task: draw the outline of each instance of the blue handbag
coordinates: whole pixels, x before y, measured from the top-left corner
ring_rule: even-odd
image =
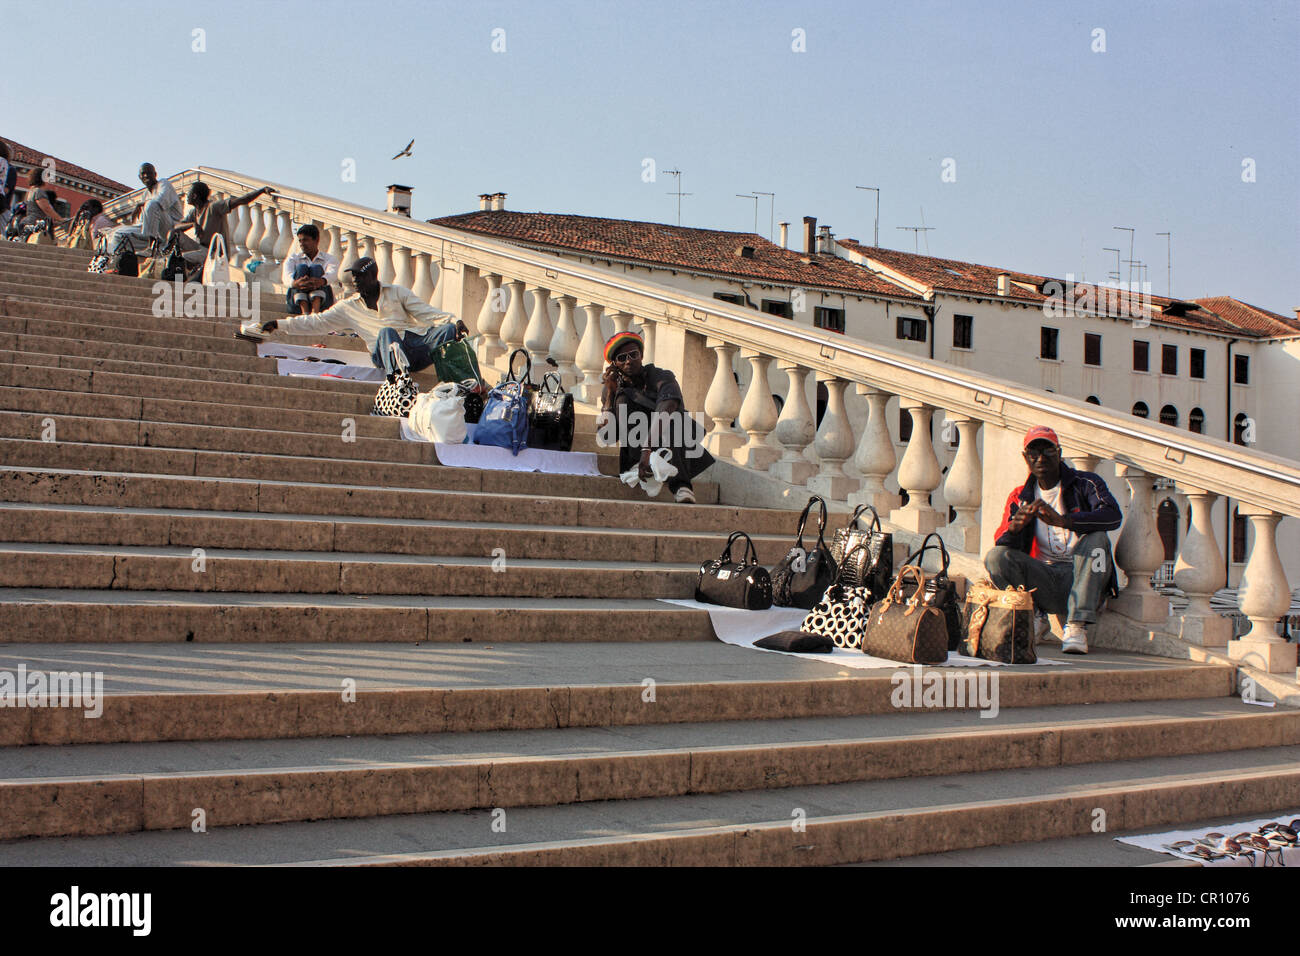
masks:
[[[528,447],[528,408],[523,386],[518,382],[508,381],[492,389],[489,393],[472,439],[473,444],[497,446],[511,449],[514,456]]]

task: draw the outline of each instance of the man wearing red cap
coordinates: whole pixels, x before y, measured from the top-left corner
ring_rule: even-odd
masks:
[[[1095,474],[1074,469],[1061,461],[1060,444],[1053,429],[1034,425],[1025,436],[1023,453],[1030,472],[1024,484],[1010,492],[993,548],[986,554],[984,564],[996,586],[1034,589],[1034,603],[1040,615],[1039,636],[1047,630],[1046,613],[1068,615],[1061,648],[1068,653],[1087,654],[1087,627],[1095,623],[1104,593],[1115,594],[1115,571],[1107,532],[1118,528],[1123,520],[1121,510],[1103,480]]]

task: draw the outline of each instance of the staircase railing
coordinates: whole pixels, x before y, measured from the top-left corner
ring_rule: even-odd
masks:
[[[1129,582],[1115,606],[1130,618],[1208,646],[1227,646],[1232,657],[1270,671],[1295,673],[1296,653],[1276,629],[1291,600],[1275,534],[1282,517],[1300,518],[1300,467],[1295,462],[1003,380],[780,320],[747,309],[515,245],[351,204],[235,172],[201,167],[170,177],[180,195],[195,180],[207,181],[217,196],[242,194],[268,184],[277,192],[231,213],[235,266],[257,257],[274,270],[291,251],[294,223],[315,222],[322,231],[321,248],[346,258],[371,254],[379,264],[381,280],[406,286],[437,307],[457,313],[482,336],[481,360],[494,365],[513,349],[524,348],[538,361],[554,356],[568,385],[586,402],[599,395],[605,332],[638,326],[646,340],[647,360],[678,370],[687,389],[688,408],[702,408],[709,423],[705,446],[720,458],[849,505],[869,502],[898,527],[917,534],[938,530],[954,549],[977,556],[990,547],[1006,492],[1024,475],[1019,439],[1031,424],[1052,426],[1075,465],[1091,472],[1108,460],[1131,492],[1113,557]],[[1227,583],[1227,569],[1211,512],[1220,497],[1233,499],[1254,530],[1239,608],[1251,622],[1250,632],[1234,640],[1230,621],[1210,608],[1209,598]],[[1171,622],[1168,599],[1150,586],[1165,557],[1154,514],[1153,479],[1171,479],[1190,507],[1191,521],[1179,550],[1172,580],[1188,597],[1187,609]],[[912,430],[899,459],[885,417],[886,405],[894,396],[911,417]],[[773,363],[789,384],[779,412],[768,383]],[[825,386],[825,412],[818,425],[807,398],[815,383]],[[122,211],[139,202],[138,190],[108,204]],[[854,429],[845,399],[851,386],[861,425]],[[947,420],[939,443],[931,425],[937,411]],[[735,370],[749,372],[743,395]]]

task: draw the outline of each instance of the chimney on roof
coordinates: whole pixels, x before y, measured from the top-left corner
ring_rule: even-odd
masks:
[[[501,211],[505,209],[506,192],[499,192],[491,195],[491,204],[490,208],[494,211]]]
[[[411,214],[411,205],[412,187],[396,184],[392,184],[387,187],[387,212],[405,216],[409,218]]]
[[[490,209],[492,194],[481,194],[478,196],[480,205],[479,207],[480,211],[486,211]]]
[[[997,276],[997,295],[1004,296],[1011,294],[1011,284],[1010,275],[1006,273],[1002,273]]]
[[[831,238],[830,227],[824,225],[819,227],[818,232],[818,241],[817,250],[819,253],[828,254],[831,252]]]
[[[803,217],[804,235],[804,253],[811,256],[815,251],[815,238],[817,223],[816,217],[806,216]]]
[[[788,228],[790,224],[787,222],[780,222],[780,246],[784,249],[788,248]]]

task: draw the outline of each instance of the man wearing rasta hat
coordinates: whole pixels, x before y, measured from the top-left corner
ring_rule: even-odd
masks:
[[[1096,622],[1103,593],[1116,594],[1114,565],[1107,532],[1121,526],[1122,512],[1102,479],[1095,474],[1077,470],[1062,462],[1059,443],[1054,430],[1042,425],[1030,428],[1024,439],[1024,457],[1030,471],[1026,482],[1009,494],[995,542],[983,561],[995,585],[1001,588],[1019,586],[1034,590],[1033,599],[1040,616],[1037,634],[1046,633],[1046,613],[1068,614],[1061,647],[1066,653],[1087,654],[1087,627]]]
[[[618,332],[607,341],[604,354],[608,365],[603,377],[602,413],[597,420],[598,431],[606,426],[615,415],[619,433],[621,473],[637,466],[643,480],[651,476],[650,455],[658,448],[670,448],[670,460],[678,472],[665,483],[678,503],[696,503],[691,479],[713,464],[714,457],[699,444],[699,425],[686,413],[681,389],[672,371],[642,364],[644,345],[642,337],[634,332]]]

